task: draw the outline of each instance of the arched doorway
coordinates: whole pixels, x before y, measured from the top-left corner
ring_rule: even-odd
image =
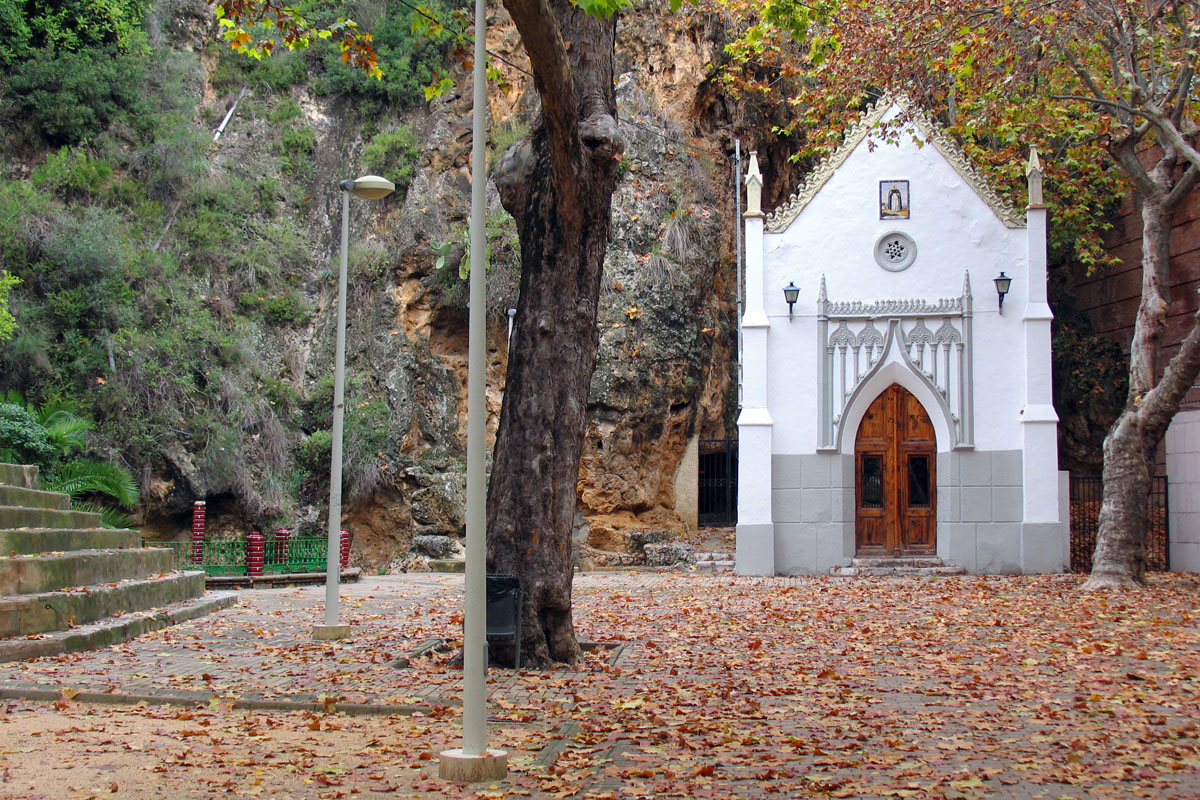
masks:
[[[892,384],[873,401],[860,423],[855,443],[856,554],[860,556],[936,556],[936,436],[930,418],[918,400],[899,384]]]

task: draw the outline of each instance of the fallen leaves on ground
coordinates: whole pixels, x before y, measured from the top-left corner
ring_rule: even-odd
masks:
[[[212,691],[224,696],[307,692],[333,712],[341,703],[426,702],[427,712],[387,718],[241,711],[219,702],[185,710],[151,706],[132,709],[81,705],[65,692],[54,707],[12,701],[0,719],[0,797],[36,797],[44,764],[72,766],[63,797],[117,796],[735,798],[781,797],[982,798],[1180,798],[1200,796],[1200,607],[1195,576],[1156,576],[1149,589],[1125,595],[1081,595],[1076,576],[975,577],[934,579],[772,579],[629,573],[576,578],[575,622],[581,638],[623,645],[621,652],[597,648],[575,669],[491,673],[489,745],[510,750],[510,776],[501,784],[456,785],[437,780],[436,753],[461,743],[461,678],[444,654],[432,653],[399,671],[387,663],[429,638],[460,636],[461,584],[450,578],[397,579],[346,589],[355,637],[342,643],[312,642],[306,632],[318,615],[318,589],[248,597],[243,608],[178,626],[105,651],[8,666],[2,676],[29,681],[60,679],[81,691],[88,680]],[[245,639],[240,652],[227,638]]]

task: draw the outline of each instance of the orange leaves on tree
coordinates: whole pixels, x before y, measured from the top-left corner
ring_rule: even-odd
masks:
[[[257,59],[271,56],[280,41],[290,50],[303,49],[320,40],[332,40],[340,49],[343,62],[352,65],[371,77],[382,78],[382,71],[378,64],[378,56],[373,47],[373,37],[369,32],[360,30],[353,20],[341,18],[327,24],[316,23],[304,17],[296,7],[279,3],[274,0],[207,0],[213,7],[224,37],[232,49]]]

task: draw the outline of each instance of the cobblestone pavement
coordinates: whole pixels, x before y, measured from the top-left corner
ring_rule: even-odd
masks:
[[[592,650],[577,671],[489,671],[489,714],[511,723],[533,723],[546,734],[530,767],[554,766],[561,777],[539,783],[535,797],[991,797],[1015,800],[1097,797],[1200,798],[1200,688],[1195,577],[1174,579],[1138,613],[1079,614],[1074,577],[918,579],[739,578],[729,575],[625,572],[580,574],[575,579],[576,627],[611,646]],[[323,586],[245,591],[236,607],[100,651],[0,665],[0,693],[88,692],[194,701],[214,697],[278,705],[328,701],[369,713],[456,705],[462,698],[461,674],[436,654],[399,669],[394,660],[460,629],[462,575],[411,574],[369,577],[341,588],[342,621],[352,625],[352,638],[335,642],[313,642],[309,628],[323,621]]]

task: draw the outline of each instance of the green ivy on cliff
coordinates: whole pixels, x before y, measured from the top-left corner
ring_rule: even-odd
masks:
[[[325,94],[351,118],[369,144],[362,158],[406,188],[419,150],[414,137],[394,113],[423,103],[422,85],[444,70],[458,40],[453,29],[430,25],[403,3],[363,3],[340,11],[370,19],[387,77],[373,82],[314,51],[254,62],[200,39],[175,17],[156,21],[166,40],[151,44],[144,31],[147,5],[141,0],[0,2],[0,152],[9,166],[0,172],[0,337],[12,336],[0,349],[0,391],[17,390],[35,402],[64,397],[95,421],[88,435],[89,453],[112,455],[170,478],[185,505],[191,487],[212,497],[226,494],[263,525],[295,522],[295,505],[328,480],[328,443],[311,426],[326,415],[305,392],[305,368],[322,374],[331,361],[328,284],[313,259],[328,243],[314,225],[331,147],[302,95]],[[378,484],[397,455],[378,421],[390,412],[384,394],[363,386],[350,395],[355,404],[347,413],[346,475],[351,497]],[[212,131],[242,85],[250,88],[218,149],[213,147]],[[380,281],[389,273],[383,253],[361,280]],[[301,353],[309,337],[317,342],[316,355]],[[449,18],[453,3],[429,7]],[[168,508],[177,499],[156,498]]]

